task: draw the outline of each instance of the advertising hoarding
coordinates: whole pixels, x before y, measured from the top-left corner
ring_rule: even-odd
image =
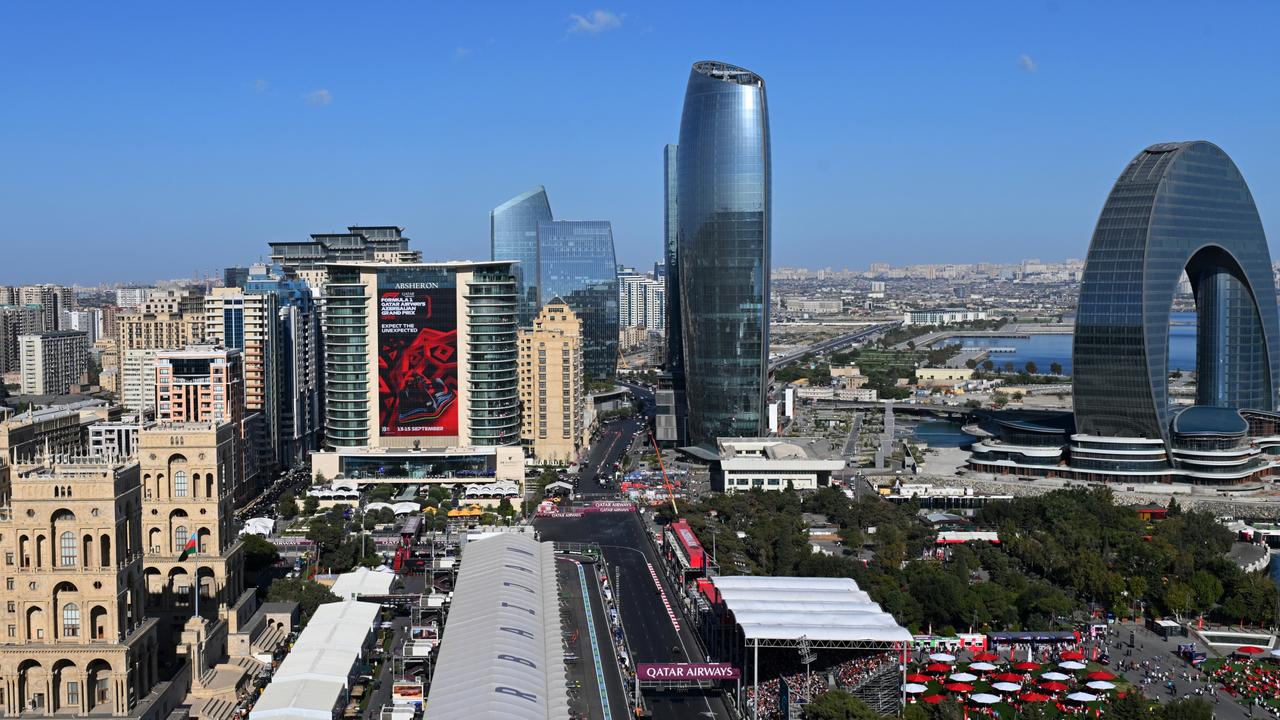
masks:
[[[643,664],[636,665],[637,678],[646,681],[661,681],[735,680],[740,677],[740,670],[729,663],[669,663]]]
[[[406,269],[379,272],[377,297],[378,323],[379,422],[382,436],[450,436],[458,434],[457,307],[455,284],[451,274],[443,270]]]

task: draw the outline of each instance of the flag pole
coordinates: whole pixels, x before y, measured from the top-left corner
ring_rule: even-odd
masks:
[[[199,574],[198,576],[199,567],[197,562],[195,569],[195,581],[193,585],[195,590],[194,613],[193,617],[199,618]]]

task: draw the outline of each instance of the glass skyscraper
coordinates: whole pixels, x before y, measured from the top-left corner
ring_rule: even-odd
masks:
[[[700,62],[693,65],[686,90],[676,160],[677,259],[680,291],[675,302],[680,308],[686,394],[688,403],[688,441],[695,444],[713,443],[719,436],[756,436],[764,433],[769,349],[768,326],[770,267],[770,156],[765,81],[753,72],[720,62]]]
[[[662,423],[670,423],[677,442],[685,441],[685,427],[687,420],[687,400],[685,390],[684,351],[683,344],[678,247],[678,145],[669,144],[664,147],[664,279],[666,291],[665,370],[670,377],[671,403],[671,419]]]
[[[558,297],[565,301],[582,320],[584,365],[588,377],[609,381],[615,377],[618,357],[619,319],[617,268],[611,226],[608,221],[554,221],[539,223],[537,230],[540,257],[536,282],[540,292],[540,306]]]
[[[517,319],[520,327],[531,326],[540,306],[537,279],[539,258],[538,225],[543,222],[551,222],[553,218],[545,190],[542,186],[538,186],[503,203],[491,211],[491,260],[519,261],[513,268],[517,283],[518,305]]]
[[[1073,355],[1076,428],[1082,436],[1160,439],[1169,444],[1171,411],[1167,390],[1169,315],[1177,283],[1185,272],[1195,293],[1197,312],[1197,405],[1239,409],[1275,410],[1280,367],[1280,324],[1277,319],[1277,301],[1266,237],[1250,191],[1237,167],[1223,151],[1209,142],[1155,144],[1138,154],[1119,177],[1100,215],[1086,260],[1076,320]]]

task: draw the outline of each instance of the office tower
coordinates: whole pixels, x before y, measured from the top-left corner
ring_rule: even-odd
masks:
[[[21,463],[12,467],[10,507],[0,520],[0,547],[11,565],[6,586],[0,592],[0,625],[8,630],[0,650],[0,685],[5,689],[0,704],[8,717],[53,715],[163,718],[182,701],[181,694],[153,692],[161,684],[157,622],[145,616],[141,531],[141,484],[138,463],[86,458],[49,463],[42,461]]]
[[[238,288],[216,288],[204,299],[205,317],[205,342],[240,351],[243,377],[243,400],[245,413],[261,413],[263,436],[256,439],[259,447],[267,451],[262,462],[274,469],[281,461],[278,450],[280,432],[278,392],[280,379],[278,350],[277,297],[271,294],[250,294]]]
[[[538,287],[539,248],[538,229],[539,224],[552,221],[553,217],[545,190],[541,185],[510,199],[492,210],[490,214],[491,236],[491,261],[517,261],[512,270],[516,278],[518,301],[518,322],[520,327],[526,327],[532,323],[540,305],[540,295]]]
[[[161,636],[176,638],[194,611],[194,585],[200,588],[200,616],[213,621],[238,598],[245,585],[242,547],[233,524],[235,490],[243,484],[236,474],[241,466],[237,459],[239,432],[234,425],[224,422],[200,422],[192,423],[156,423],[143,426],[137,437],[142,492],[141,535],[145,552],[143,571],[148,593],[148,614],[162,619]],[[185,560],[181,559],[191,537],[197,540],[196,548]]]
[[[1073,393],[1078,431],[1085,435],[1169,440],[1170,414],[1167,392],[1169,313],[1177,283],[1185,273],[1194,288],[1197,314],[1197,405],[1274,411],[1280,374],[1280,322],[1277,318],[1276,294],[1266,237],[1250,191],[1234,162],[1219,148],[1208,142],[1155,144],[1137,155],[1120,176],[1101,212],[1086,261],[1076,320],[1073,356]]]
[[[639,326],[655,332],[662,333],[666,331],[666,288],[664,281],[628,269],[618,272],[619,294],[619,323],[622,328]]]
[[[763,78],[747,70],[717,62],[698,62],[691,69],[684,104],[677,155],[677,263],[680,280],[679,298],[688,409],[688,441],[697,444],[713,444],[718,436],[760,436],[764,434],[769,348],[768,328],[770,267],[770,162],[767,105]]]
[[[608,221],[553,221],[540,223],[537,230],[539,251],[537,284],[540,305],[559,297],[572,308],[582,322],[583,330],[585,367],[588,377],[599,380],[612,380],[616,375],[618,355],[618,290],[617,269],[611,226]]]
[[[234,266],[225,268],[223,274],[223,287],[230,288],[243,288],[244,285],[248,278],[250,269],[246,267]]]
[[[520,366],[520,395],[522,410],[522,442],[538,462],[573,462],[589,437],[585,423],[585,401],[582,323],[570,307],[557,297],[542,306],[531,329],[521,329],[519,340]]]
[[[41,322],[40,331],[54,331],[58,330],[60,288],[53,285],[37,285],[33,286],[22,286],[17,289],[19,305],[38,305],[41,309]]]
[[[21,372],[21,393],[28,395],[62,395],[68,393],[71,386],[80,382],[87,370],[88,351],[89,343],[85,333],[76,331],[55,331],[22,335],[18,337]]]
[[[14,305],[0,305],[0,374],[19,372],[21,365],[18,339],[20,335],[41,332],[42,315],[40,306]]]
[[[515,285],[511,261],[414,264],[353,263],[332,265],[324,296],[325,444],[332,448],[371,447],[430,447],[516,445],[520,440]]]
[[[421,260],[420,252],[409,249],[410,238],[403,236],[403,228],[395,226],[350,226],[347,233],[312,233],[309,240],[276,242],[270,243],[272,264],[297,273],[314,291],[319,292],[327,280],[327,263],[374,262],[391,264],[415,263]]]

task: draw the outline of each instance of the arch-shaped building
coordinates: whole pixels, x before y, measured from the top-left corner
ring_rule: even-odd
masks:
[[[1271,261],[1262,225],[1247,184],[1231,159],[1213,143],[1196,141],[1152,145],[1137,155],[1119,177],[1102,210],[1087,255],[1075,325],[1073,390],[1077,432],[1087,436],[1161,439],[1168,447],[1171,416],[1167,391],[1169,320],[1175,289],[1185,271],[1190,281],[1197,307],[1197,405],[1270,411],[1276,408],[1276,379],[1280,377],[1280,329]]]

